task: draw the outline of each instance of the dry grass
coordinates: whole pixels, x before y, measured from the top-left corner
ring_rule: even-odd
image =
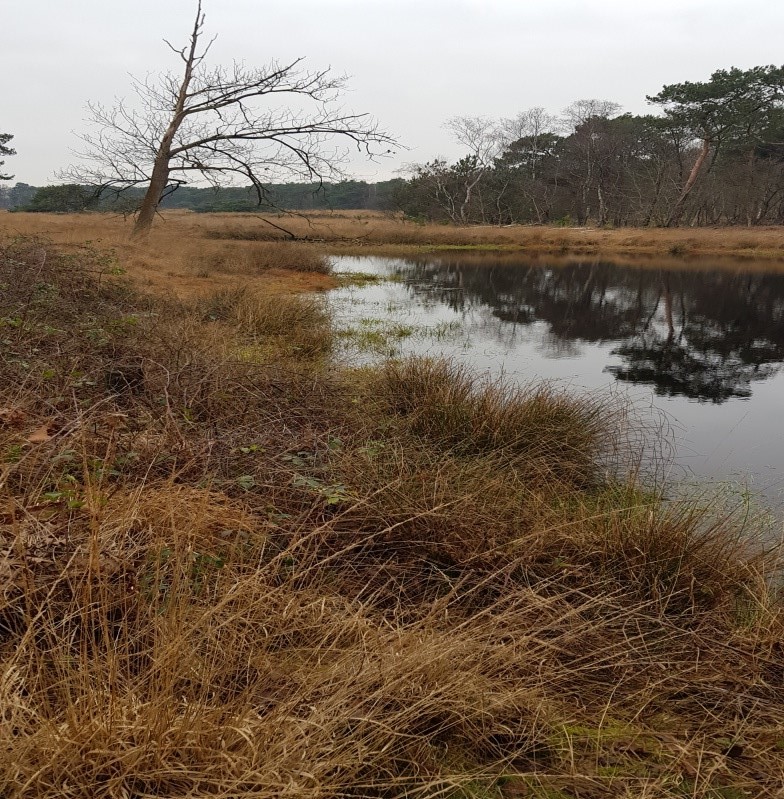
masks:
[[[616,409],[542,390],[483,384],[447,364],[413,361],[375,372],[342,373],[317,359],[292,356],[280,331],[322,327],[324,315],[307,301],[275,305],[248,291],[186,303],[144,297],[108,275],[100,255],[64,256],[42,242],[17,242],[0,250],[2,349],[0,356],[0,576],[0,795],[13,799],[197,797],[410,797],[584,799],[611,797],[774,797],[784,781],[784,629],[772,558],[754,547],[755,521],[710,512],[693,503],[664,503],[655,493],[605,475],[607,460],[618,452]]]
[[[272,338],[275,346],[286,351],[288,355],[309,356],[323,355],[331,351],[333,343],[331,321],[324,303],[316,296],[305,297],[301,296],[271,295],[241,288],[218,292],[196,303],[196,313],[208,321],[229,323],[233,328],[232,334],[237,340],[251,344],[269,343]],[[253,350],[253,355],[257,358],[258,352]]]
[[[318,249],[308,245],[285,242],[236,242],[205,239],[196,214],[173,214],[158,221],[148,241],[141,243],[129,241],[130,222],[110,214],[14,214],[0,212],[0,238],[12,239],[17,236],[42,236],[68,251],[76,253],[92,248],[111,253],[116,265],[145,290],[184,299],[191,299],[242,286],[274,294],[328,289],[336,284],[331,276],[329,259]]]
[[[334,215],[312,213],[305,216],[275,219],[303,239],[344,247],[361,252],[367,246],[385,246],[389,252],[404,251],[405,247],[498,249],[523,250],[534,253],[596,255],[620,257],[649,256],[687,258],[694,256],[711,256],[784,261],[784,229],[777,227],[756,228],[618,229],[570,228],[550,226],[481,226],[423,225],[394,216],[378,214]],[[280,234],[252,216],[213,214],[200,218],[199,223],[204,236],[240,240],[275,240]]]
[[[422,225],[394,216],[370,212],[317,213],[270,219],[294,232],[302,241],[288,242],[285,235],[252,214],[198,214],[169,211],[158,221],[147,244],[128,242],[130,223],[109,214],[54,215],[0,212],[0,235],[45,235],[60,244],[77,249],[87,240],[103,248],[113,247],[120,265],[143,287],[184,297],[200,296],[251,281],[257,287],[274,293],[329,288],[334,285],[322,250],[340,253],[381,253],[401,256],[416,250],[492,250],[498,253],[561,258],[575,254],[628,263],[654,262],[656,266],[691,264],[699,269],[708,257],[711,269],[725,264],[736,269],[740,259],[752,269],[755,262],[764,262],[767,270],[784,263],[784,229],[778,227],[703,229],[601,229],[519,226],[514,227]]]
[[[556,470],[559,481],[581,483],[592,478],[596,470],[598,448],[609,423],[609,408],[598,404],[587,397],[580,400],[544,385],[522,390],[510,383],[480,381],[466,368],[446,361],[412,358],[400,363],[394,361],[381,368],[377,375],[378,394],[385,399],[392,413],[408,418],[414,435],[426,438],[444,450],[473,457],[492,453],[517,470],[533,470],[540,476],[550,469]]]
[[[204,244],[193,252],[181,254],[186,269],[196,275],[217,272],[250,276],[274,269],[284,269],[305,272],[329,274],[331,269],[329,261],[324,255],[308,247],[286,242],[266,242],[261,244],[241,242],[233,242],[217,247]]]

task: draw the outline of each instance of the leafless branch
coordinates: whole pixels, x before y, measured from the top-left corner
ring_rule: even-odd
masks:
[[[273,60],[261,68],[248,68],[236,62],[229,66],[208,67],[205,61],[215,37],[201,47],[206,16],[199,0],[187,45],[178,47],[164,38],[165,44],[185,66],[180,76],[168,73],[131,80],[136,99],[131,103],[119,99],[111,108],[97,103],[88,105],[91,130],[81,136],[84,147],[80,154],[86,166],[72,168],[62,175],[67,179],[119,190],[147,184],[148,188],[140,206],[136,232],[148,231],[161,200],[196,175],[216,186],[223,176],[251,184],[261,204],[268,184],[294,178],[319,182],[344,176],[341,166],[348,154],[338,141],[352,144],[371,159],[391,153],[398,143],[368,115],[343,111],[337,104],[347,80],[326,70],[305,70],[302,57],[283,64]]]

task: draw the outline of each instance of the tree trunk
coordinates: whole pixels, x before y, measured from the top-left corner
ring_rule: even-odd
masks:
[[[601,182],[599,182],[597,186],[597,195],[599,207],[598,216],[598,223],[599,227],[603,227],[606,225],[607,217],[607,211],[604,196],[602,189]]]
[[[755,159],[755,148],[751,147],[748,155],[747,166],[746,217],[746,226],[751,227],[753,223],[754,206],[756,205],[753,198],[754,197]]]
[[[467,182],[465,188],[465,194],[459,210],[460,221],[462,225],[467,225],[467,211],[472,198],[472,192],[476,181],[472,182]]]
[[[183,79],[179,87],[170,122],[162,138],[157,150],[149,185],[142,202],[131,235],[132,239],[146,238],[151,228],[164,192],[168,184],[172,146],[176,134],[188,112],[186,110],[186,102],[195,64],[203,58],[204,54],[197,56],[197,46],[204,19],[202,11],[202,1],[198,0],[195,19],[189,49],[179,52],[185,63]]]
[[[683,213],[685,203],[698,177],[702,167],[710,151],[710,142],[707,138],[702,140],[702,146],[696,161],[692,168],[685,184],[666,223],[666,227],[678,227]]]
[[[468,224],[468,215],[467,213],[472,199],[473,191],[481,179],[486,169],[482,167],[473,179],[467,179],[465,185],[465,191],[464,198],[461,204],[459,213],[460,215],[461,224],[466,225]]]
[[[147,237],[154,221],[160,201],[168,183],[169,173],[169,155],[167,146],[166,151],[160,150],[156,157],[149,186],[141,203],[131,235],[131,239],[142,239]]]
[[[664,173],[664,168],[660,167],[657,171],[657,175],[654,187],[653,197],[650,202],[642,222],[642,227],[649,227],[657,204],[660,197],[663,183]]]

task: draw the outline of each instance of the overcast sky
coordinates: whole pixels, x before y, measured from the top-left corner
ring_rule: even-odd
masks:
[[[404,163],[460,154],[441,125],[454,115],[508,117],[535,105],[557,113],[576,98],[612,99],[631,112],[646,112],[645,95],[656,93],[664,83],[706,79],[715,68],[784,63],[784,2],[777,0],[392,0],[204,0],[208,32],[219,35],[210,55],[215,62],[245,61],[249,65],[304,56],[313,68],[329,66],[352,77],[345,105],[356,111],[369,111],[410,150],[380,164],[352,163],[355,176],[371,180],[388,178]],[[18,154],[5,162],[18,181],[39,185],[54,181],[54,172],[72,162],[88,99],[106,102],[130,94],[128,73],[139,75],[180,66],[161,38],[185,44],[195,5],[191,0],[0,0],[2,31],[0,50],[0,132],[12,133]]]

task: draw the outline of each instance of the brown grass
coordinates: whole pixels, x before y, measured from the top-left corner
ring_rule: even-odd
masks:
[[[455,799],[775,796],[784,779],[782,663],[784,627],[773,556],[758,549],[753,518],[711,512],[698,503],[662,501],[655,491],[605,473],[621,451],[617,410],[534,387],[520,391],[479,381],[447,364],[417,361],[351,374],[286,345],[285,329],[321,329],[324,312],[307,301],[276,305],[249,290],[186,303],[140,295],[109,274],[99,253],[64,254],[41,241],[6,244],[0,251],[0,334],[0,542],[0,794],[8,799],[194,797],[451,797]]]
[[[784,261],[784,228],[776,227],[757,228],[617,229],[571,228],[543,226],[480,226],[424,225],[388,215],[372,214],[355,216],[318,214],[314,213],[306,216],[275,219],[302,238],[362,252],[362,248],[384,246],[388,252],[402,252],[408,247],[524,250],[533,253],[591,255],[622,257],[649,256],[686,258],[703,256]],[[260,223],[253,215],[205,215],[199,222],[204,236],[239,240],[274,240],[280,234]]]
[[[333,287],[336,283],[329,273],[331,268],[328,259],[321,250],[308,245],[283,242],[242,242],[206,240],[198,223],[192,222],[195,215],[173,214],[158,221],[148,241],[141,243],[129,241],[130,222],[111,214],[54,214],[0,213],[0,240],[17,236],[40,236],[74,253],[84,252],[85,247],[110,253],[117,266],[145,290],[186,299],[199,297],[242,286],[274,294],[321,290]]]
[[[184,268],[193,274],[208,276],[214,272],[250,276],[274,269],[283,269],[324,274],[330,274],[330,265],[328,259],[311,248],[293,243],[272,241],[259,244],[246,242],[231,242],[218,247],[203,244],[190,252],[180,252]]]
[[[405,361],[386,364],[377,372],[377,393],[387,401],[392,413],[406,418],[416,436],[430,440],[443,450],[473,456],[493,453],[503,459],[503,463],[521,471],[532,470],[541,477],[549,468],[558,469],[558,481],[581,483],[592,478],[596,470],[599,443],[608,425],[609,409],[585,398],[579,403],[573,397],[544,385],[530,387],[522,391],[511,383],[480,381],[465,367],[439,360],[412,358]]]
[[[167,211],[156,224],[146,245],[128,242],[130,222],[108,214],[56,215],[0,212],[0,235],[45,235],[57,243],[77,249],[87,240],[100,247],[114,249],[118,262],[134,280],[145,288],[182,297],[202,296],[250,281],[260,289],[275,293],[330,288],[334,286],[323,251],[360,254],[369,252],[403,256],[414,251],[437,251],[457,248],[469,251],[491,250],[502,256],[545,256],[549,259],[580,255],[627,263],[681,266],[687,261],[695,268],[725,266],[736,269],[740,261],[751,269],[757,261],[770,270],[784,262],[784,228],[603,229],[519,226],[514,227],[421,225],[395,216],[369,212],[312,213],[290,217],[269,217],[301,238],[299,242],[286,241],[285,235],[252,214],[200,214]]]
[[[231,335],[238,341],[251,344],[268,343],[271,338],[278,348],[282,348],[289,354],[303,357],[326,354],[332,350],[332,337],[331,320],[321,299],[314,296],[307,297],[269,294],[240,288],[216,293],[196,303],[196,313],[206,320],[228,323],[233,328]],[[253,351],[254,357],[258,357],[258,351]]]

